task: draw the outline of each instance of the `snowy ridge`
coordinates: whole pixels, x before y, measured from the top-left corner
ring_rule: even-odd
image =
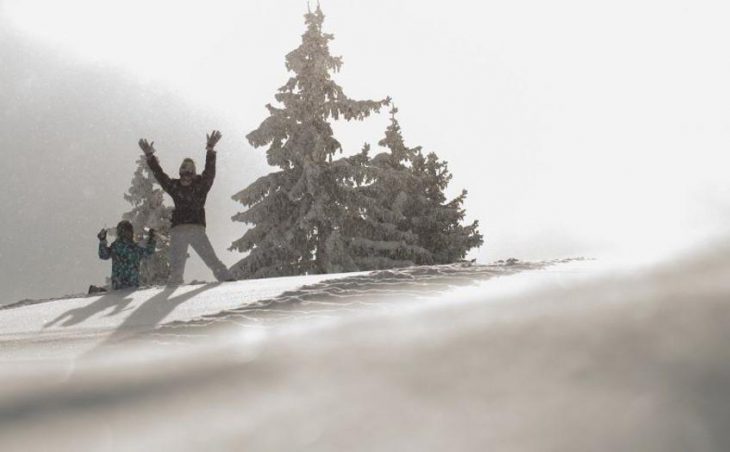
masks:
[[[0,313],[0,344],[4,349],[0,358],[12,359],[32,355],[37,359],[71,363],[93,352],[97,354],[109,346],[139,340],[142,349],[151,337],[156,344],[180,341],[191,344],[185,337],[211,333],[215,327],[236,327],[241,335],[250,330],[269,329],[282,324],[312,325],[314,321],[361,314],[372,311],[397,311],[407,305],[417,305],[429,300],[441,300],[460,287],[476,287],[495,277],[544,268],[574,260],[557,260],[537,263],[515,262],[478,265],[463,263],[448,265],[415,267],[359,273],[314,275],[239,281],[228,283],[209,283],[141,288],[135,291],[125,290],[90,296],[80,296],[38,301],[28,300],[6,307]]]
[[[162,334],[168,333],[179,334],[179,329],[189,327],[212,327],[228,325],[249,326],[263,326],[302,320],[302,317],[324,317],[375,309],[391,309],[395,304],[410,303],[439,298],[455,287],[473,285],[495,277],[511,275],[523,271],[541,269],[554,265],[585,260],[582,258],[573,258],[531,263],[518,261],[508,264],[477,265],[470,263],[458,263],[447,265],[419,266],[377,271],[338,278],[305,285],[295,290],[286,291],[276,297],[259,300],[242,306],[188,321],[175,321],[164,325],[154,332]]]
[[[345,275],[320,275],[184,287],[145,289],[136,293],[61,301],[0,311],[0,450],[51,451],[105,450],[120,451],[198,450],[427,451],[599,451],[638,450],[647,452],[726,451],[729,445],[730,325],[730,261],[727,247],[649,267],[606,267],[602,261],[575,260],[486,266],[453,265]]]

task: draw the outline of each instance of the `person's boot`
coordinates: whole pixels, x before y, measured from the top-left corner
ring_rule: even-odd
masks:
[[[179,286],[184,284],[184,282],[182,279],[178,280],[169,279],[166,284],[166,286],[170,286],[174,287],[175,286]]]
[[[99,287],[91,284],[88,290],[88,294],[90,295],[107,292],[107,289],[103,287]]]
[[[237,280],[227,268],[223,267],[214,272],[214,275],[219,282],[232,282]]]

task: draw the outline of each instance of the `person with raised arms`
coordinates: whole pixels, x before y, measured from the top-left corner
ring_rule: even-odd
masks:
[[[139,145],[145,154],[150,170],[164,191],[170,195],[174,203],[171,223],[169,257],[171,267],[170,271],[169,284],[182,284],[187,255],[188,246],[192,247],[212,271],[218,281],[230,281],[234,279],[228,269],[217,256],[209,240],[206,230],[205,203],[215,177],[216,167],[216,154],[215,147],[222,136],[219,131],[215,130],[207,136],[205,169],[198,176],[194,160],[188,158],[184,159],[179,169],[179,179],[171,179],[162,169],[155,153],[154,142],[149,142],[145,139],[139,139]]]

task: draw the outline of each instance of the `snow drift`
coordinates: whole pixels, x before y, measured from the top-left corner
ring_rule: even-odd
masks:
[[[397,271],[288,278],[149,290],[36,304],[0,310],[0,449],[7,450],[484,450],[530,451],[563,450],[722,451],[730,445],[726,426],[730,418],[730,357],[728,249],[649,268],[618,271],[593,260],[514,265],[416,267]]]

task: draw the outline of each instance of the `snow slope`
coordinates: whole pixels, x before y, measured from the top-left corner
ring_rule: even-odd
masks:
[[[674,451],[725,451],[730,447],[730,356],[729,255],[720,251],[641,271],[615,271],[593,260],[507,266],[457,266],[423,267],[365,274],[315,276],[180,287],[57,301],[0,310],[0,450],[327,450]]]

